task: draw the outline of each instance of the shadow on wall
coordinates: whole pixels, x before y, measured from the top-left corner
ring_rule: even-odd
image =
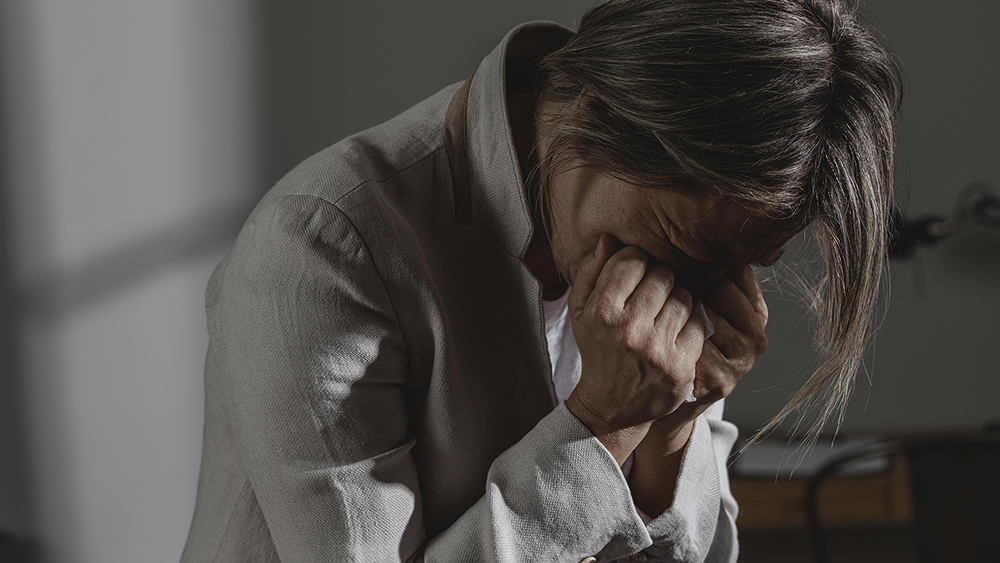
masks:
[[[27,558],[27,549],[20,537],[25,531],[31,518],[30,511],[32,486],[28,461],[28,442],[24,423],[22,377],[22,359],[19,354],[18,337],[18,308],[15,272],[12,224],[6,219],[12,216],[9,190],[3,182],[8,178],[5,159],[0,158],[0,219],[0,281],[0,367],[0,430],[0,482],[0,563],[19,561]],[[4,94],[7,90],[2,82],[5,76],[4,68],[0,65],[0,109],[7,106]],[[0,131],[7,128],[4,112],[0,110]],[[16,522],[24,522],[24,528],[17,530],[9,529]],[[0,155],[7,154],[3,139],[0,137]]]

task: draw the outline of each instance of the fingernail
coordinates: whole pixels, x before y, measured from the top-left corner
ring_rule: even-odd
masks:
[[[595,257],[599,257],[601,252],[601,243],[603,239],[603,235],[601,235],[598,240],[597,244],[595,248]]]

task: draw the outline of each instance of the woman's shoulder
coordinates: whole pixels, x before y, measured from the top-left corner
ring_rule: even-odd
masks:
[[[309,252],[326,254],[330,265],[354,256],[366,262],[391,261],[399,266],[399,261],[386,256],[414,243],[404,237],[424,239],[435,236],[433,228],[451,208],[450,180],[443,140],[444,112],[457,85],[452,85],[389,121],[345,139],[305,160],[278,182],[258,203],[245,223],[229,256],[212,278],[220,282],[234,264],[243,266],[247,275],[262,276],[261,268],[271,270],[270,264],[287,264],[289,253]],[[207,303],[214,303],[212,287],[221,290],[221,283],[210,283]]]
[[[288,196],[312,196],[340,206],[357,191],[384,189],[395,178],[405,176],[411,185],[419,180],[420,173],[431,171],[430,167],[420,165],[436,158],[446,158],[443,136],[443,123],[445,111],[453,93],[459,85],[451,85],[388,121],[348,137],[306,159],[281,179],[268,193],[261,202]]]

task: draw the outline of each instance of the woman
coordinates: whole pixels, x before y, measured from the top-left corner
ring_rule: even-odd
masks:
[[[786,241],[808,226],[816,234],[827,269],[815,300],[826,361],[775,420],[818,399],[821,421],[846,400],[872,317],[886,244],[899,73],[894,62],[841,2],[822,0],[611,0],[588,11],[577,33],[540,21],[513,29],[466,83],[449,87],[390,122],[340,142],[297,167],[264,198],[246,224],[232,252],[211,277],[207,297],[211,343],[206,372],[206,431],[198,504],[183,561],[592,561],[597,560],[736,561],[735,507],[724,466],[737,429],[721,419],[722,401],[764,351],[767,310],[751,266],[776,261]]]

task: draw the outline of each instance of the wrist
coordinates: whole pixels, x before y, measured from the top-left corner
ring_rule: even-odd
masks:
[[[694,420],[666,433],[663,429],[651,430],[636,448],[629,484],[635,506],[651,517],[656,517],[672,506],[685,450],[693,432]]]
[[[683,451],[693,432],[695,420],[690,420],[678,425],[665,425],[653,422],[648,432],[637,448],[643,450],[645,457],[653,459],[671,456]]]
[[[573,393],[566,401],[567,409],[587,427],[615,459],[620,467],[647,435],[651,423],[642,423],[637,425],[621,428],[616,428],[599,413],[590,408]]]
[[[645,436],[648,429],[648,423],[599,434],[594,435],[615,459],[618,466],[621,467],[642,441]]]

